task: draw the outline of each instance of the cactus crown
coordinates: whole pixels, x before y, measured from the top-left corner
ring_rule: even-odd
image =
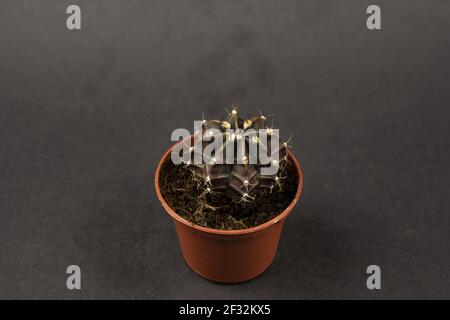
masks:
[[[226,189],[234,190],[239,202],[247,202],[253,200],[257,196],[267,192],[283,191],[283,181],[286,177],[289,160],[287,154],[288,142],[279,143],[278,131],[267,125],[267,118],[261,115],[245,120],[241,119],[237,109],[233,109],[228,115],[227,120],[203,120],[201,124],[202,132],[197,131],[195,135],[201,135],[200,139],[204,137],[222,140],[222,150],[215,150],[211,157],[205,159],[205,151],[209,142],[202,141],[201,146],[198,150],[191,146],[188,150],[190,160],[185,162],[192,172],[194,178],[205,193],[216,192]],[[266,157],[264,164],[259,157],[256,161],[248,161],[254,146],[258,149],[258,156],[265,153]],[[232,149],[234,163],[224,162],[222,156]],[[199,165],[192,161],[198,152],[202,153],[204,159]],[[275,173],[263,174],[264,168],[276,166]],[[272,144],[273,139],[277,139],[277,143]]]

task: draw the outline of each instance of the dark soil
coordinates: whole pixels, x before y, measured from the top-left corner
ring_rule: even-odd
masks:
[[[223,190],[206,193],[199,187],[189,168],[183,165],[174,165],[169,157],[164,163],[160,172],[160,186],[162,195],[170,207],[179,215],[189,221],[198,225],[216,229],[229,230],[244,229],[256,226],[265,223],[281,213],[292,201],[297,190],[298,180],[297,174],[290,175],[285,178],[283,182],[283,191],[266,192],[255,197],[255,199],[249,202],[239,202],[240,197],[232,190]]]

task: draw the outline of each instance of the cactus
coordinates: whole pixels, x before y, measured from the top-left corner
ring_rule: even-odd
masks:
[[[202,130],[207,137],[210,132],[220,132],[220,137],[210,133],[214,138],[223,139],[223,154],[227,152],[227,148],[235,149],[233,165],[218,161],[215,156],[199,164],[194,164],[195,153],[201,151],[203,155],[207,144],[204,140],[201,147],[197,152],[193,147],[188,148],[190,160],[185,162],[192,172],[194,177],[198,182],[199,187],[203,189],[205,193],[216,192],[228,189],[233,190],[239,202],[248,202],[267,192],[283,191],[283,181],[288,173],[287,167],[289,163],[287,154],[288,142],[280,143],[277,150],[271,150],[271,139],[279,139],[277,131],[267,125],[267,118],[261,114],[245,121],[240,118],[237,109],[233,109],[228,115],[227,120],[202,120]],[[252,143],[265,152],[269,158],[270,164],[262,164],[259,158],[255,164],[250,164],[248,160],[250,147]],[[275,165],[278,170],[275,174],[265,175],[261,173],[261,169],[270,165]],[[267,139],[260,139],[259,129],[266,129]],[[278,151],[278,160],[272,159],[271,155]],[[254,129],[253,134],[249,135],[245,132],[253,131],[249,129]],[[229,129],[233,129],[235,133],[229,134]],[[238,139],[244,139],[239,145]],[[245,150],[237,151],[238,147]]]

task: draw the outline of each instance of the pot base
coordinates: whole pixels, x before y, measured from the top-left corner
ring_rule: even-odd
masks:
[[[199,271],[195,269],[192,265],[189,264],[185,257],[183,257],[186,264],[194,273],[203,278],[209,281],[220,284],[237,284],[250,281],[254,279],[259,277],[262,274],[268,269],[269,269],[274,259],[273,259],[267,267],[260,272],[251,277],[244,279],[235,280],[231,281],[227,280],[219,279],[212,278],[207,275],[203,274]]]

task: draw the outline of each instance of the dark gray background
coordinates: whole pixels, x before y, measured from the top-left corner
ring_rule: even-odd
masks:
[[[449,189],[450,1],[350,1],[346,0],[246,1],[147,1],[143,0],[49,1],[5,1],[0,1],[0,298],[435,298],[450,298]],[[276,125],[293,136],[294,150],[303,165],[305,182],[302,199],[287,222],[275,262],[261,277],[240,285],[220,285],[204,280],[192,272],[183,261],[172,224],[155,197],[152,177],[161,154],[172,144],[168,139],[173,128],[188,127],[205,112],[206,117],[221,117],[232,103],[239,104],[243,113],[250,116],[259,111],[276,114]],[[65,28],[66,6],[75,2],[82,7],[82,31],[71,32]],[[65,268],[72,263],[82,266],[82,291],[67,291]],[[378,4],[382,7],[382,31],[368,31],[365,26],[367,5]],[[365,269],[372,263],[382,267],[382,291],[367,291]]]

